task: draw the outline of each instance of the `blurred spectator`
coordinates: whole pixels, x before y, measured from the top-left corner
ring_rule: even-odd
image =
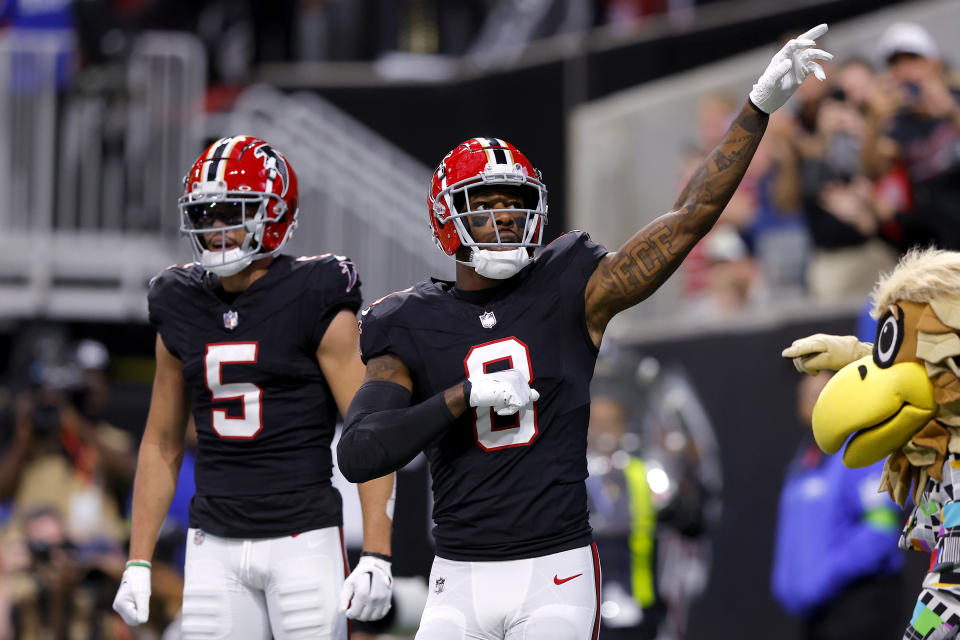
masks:
[[[564,34],[582,34],[592,25],[593,15],[592,0],[499,0],[491,9],[469,51],[474,63],[482,68],[510,64],[520,60],[530,42],[537,39]]]
[[[17,539],[5,543],[3,580],[10,588],[15,624],[15,637],[26,640],[44,640],[48,638],[115,638],[116,618],[110,608],[110,603],[124,565],[124,556],[114,548],[95,545],[80,545],[69,536],[61,514],[55,508],[41,507],[23,514]]]
[[[744,241],[731,225],[720,224],[711,231],[701,243],[706,261],[706,287],[694,300],[691,305],[691,312],[699,317],[722,318],[745,308],[756,302],[760,294],[760,275]]]
[[[770,119],[766,135],[759,146],[747,173],[747,182],[738,191],[743,193],[740,198],[752,208],[743,221],[740,231],[762,277],[765,296],[781,298],[801,296],[805,287],[805,275],[810,247],[809,233],[801,208],[800,168],[794,145],[799,127],[794,117],[787,111],[775,113]]]
[[[33,386],[15,397],[13,437],[0,459],[0,499],[12,499],[12,515],[3,533],[3,569],[11,587],[16,613],[17,637],[113,637],[106,630],[118,620],[109,607],[125,564],[126,525],[119,510],[129,490],[134,463],[129,435],[99,418],[110,395],[105,372],[109,356],[101,343],[81,341],[62,358],[51,352],[34,360],[29,368]]]
[[[800,141],[803,206],[814,245],[807,278],[810,293],[817,299],[835,300],[866,296],[879,274],[895,264],[895,252],[877,236],[885,216],[877,201],[873,184],[863,173],[860,160],[864,134],[867,126],[863,113],[866,97],[875,89],[872,71],[864,61],[852,60],[836,68],[831,87],[820,101],[814,117],[814,132]]]
[[[771,118],[767,133],[739,187],[723,212],[716,228],[696,246],[681,267],[684,274],[684,297],[703,312],[713,315],[726,315],[757,299],[762,289],[778,296],[799,295],[802,289],[807,256],[808,236],[799,207],[800,198],[798,164],[791,140],[795,136],[796,124],[788,112],[781,112]],[[697,102],[698,139],[689,146],[681,178],[683,182],[703,156],[714,147],[728,126],[733,113],[738,104],[736,96],[720,91],[706,94]],[[737,243],[730,236],[731,229],[743,242]]]
[[[590,474],[586,482],[590,509],[590,521],[602,566],[601,620],[603,637],[608,640],[627,639],[639,640],[655,638],[663,613],[663,604],[657,597],[655,587],[655,531],[656,513],[647,479],[647,468],[642,459],[628,451],[636,448],[639,439],[635,436],[627,439],[628,409],[622,402],[610,396],[596,394],[592,397],[588,442],[588,466]]]
[[[20,393],[15,400],[14,438],[0,460],[0,499],[13,498],[14,515],[39,507],[53,507],[60,513],[70,537],[81,544],[98,540],[120,545],[126,540],[126,529],[120,510],[129,489],[134,463],[130,438],[127,433],[99,419],[108,391],[102,368],[107,361],[93,362],[89,360],[93,351],[105,358],[105,349],[98,343],[81,343],[65,364],[34,361],[31,374],[36,384],[34,388]]]
[[[371,37],[365,33],[369,30],[370,9],[368,0],[299,0],[296,21],[296,59],[306,61],[323,60],[336,61],[359,60],[365,58],[371,45]]]
[[[42,49],[56,51],[56,84],[59,89],[67,88],[73,75],[74,61],[72,52],[67,44],[71,36],[70,32],[73,27],[71,8],[72,0],[4,0],[0,5],[0,25],[9,29],[15,34],[19,32],[22,38],[28,38]],[[43,88],[43,83],[38,81],[43,73],[34,68],[28,73],[20,73],[21,77],[14,76],[14,87],[25,92]],[[25,64],[32,58],[37,56],[37,52],[19,51],[18,56],[22,58],[21,64]]]
[[[900,166],[905,173],[911,190],[912,210],[897,215],[897,221],[903,226],[901,245],[934,243],[941,248],[953,250],[960,249],[960,210],[956,205],[960,198],[960,89],[948,85],[937,45],[924,27],[911,23],[895,23],[883,33],[878,43],[878,51],[887,67],[883,82],[870,98],[862,155],[867,176],[878,180]]]
[[[371,30],[376,36],[372,58],[390,51],[417,54],[463,55],[467,52],[483,25],[492,3],[478,0],[369,0],[370,7],[366,14],[367,23],[372,16],[376,28]]]
[[[797,453],[789,465],[780,498],[772,575],[772,592],[783,608],[803,621],[803,637],[807,640],[849,640],[894,637],[901,619],[899,572],[904,559],[898,554],[899,510],[886,494],[877,493],[883,466],[882,461],[865,468],[849,469],[843,465],[841,455],[827,456],[816,446],[810,429],[813,407],[820,392],[830,378],[829,372],[815,376],[805,376],[798,386],[797,407],[799,421],[805,432]]]

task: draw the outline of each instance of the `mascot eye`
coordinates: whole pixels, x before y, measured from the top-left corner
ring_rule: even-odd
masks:
[[[880,321],[873,353],[874,362],[878,367],[885,368],[889,367],[893,364],[901,345],[903,338],[903,330],[902,311],[897,307],[899,317],[892,312],[888,312]]]

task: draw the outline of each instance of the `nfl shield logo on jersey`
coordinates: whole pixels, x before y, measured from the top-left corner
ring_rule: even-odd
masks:
[[[235,310],[231,310],[223,313],[224,328],[231,330],[235,329],[238,325],[238,314]]]
[[[203,543],[205,536],[204,532],[197,528],[194,535],[194,544],[199,545]]]
[[[445,578],[439,576],[435,581],[434,591],[438,594],[442,592],[444,589],[445,582]]]
[[[492,311],[488,311],[479,316],[480,321],[482,326],[487,329],[493,328],[497,324],[497,319]]]

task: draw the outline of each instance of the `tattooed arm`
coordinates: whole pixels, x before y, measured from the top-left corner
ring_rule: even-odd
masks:
[[[604,257],[588,282],[585,293],[586,319],[591,338],[598,347],[608,321],[618,312],[640,302],[651,294],[672,274],[692,248],[710,229],[719,217],[741,180],[765,131],[770,114],[783,105],[810,73],[823,82],[827,76],[816,60],[832,60],[832,54],[814,47],[817,39],[828,31],[827,24],[820,24],[786,43],[775,55],[750,92],[749,99],[720,143],[696,170],[677,200],[672,211],[655,220],[637,233],[616,252]]]
[[[675,270],[697,242],[703,238],[717,220],[739,184],[765,131],[769,116],[747,102],[720,143],[700,164],[677,199],[672,211],[661,216],[639,231],[617,251],[604,256],[588,282],[585,294],[587,324],[594,343],[598,345],[608,322],[617,313],[642,301],[654,292]]]

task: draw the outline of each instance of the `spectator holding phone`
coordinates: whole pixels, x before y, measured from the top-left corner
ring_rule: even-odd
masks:
[[[899,167],[906,172],[912,193],[913,209],[897,216],[904,227],[905,244],[934,243],[941,249],[960,250],[960,212],[955,205],[960,196],[960,88],[950,86],[945,74],[937,45],[925,28],[913,23],[895,23],[885,31],[878,42],[878,50],[886,65],[887,73],[882,86],[869,100],[867,131],[862,149],[863,164],[868,177],[878,179]]]

